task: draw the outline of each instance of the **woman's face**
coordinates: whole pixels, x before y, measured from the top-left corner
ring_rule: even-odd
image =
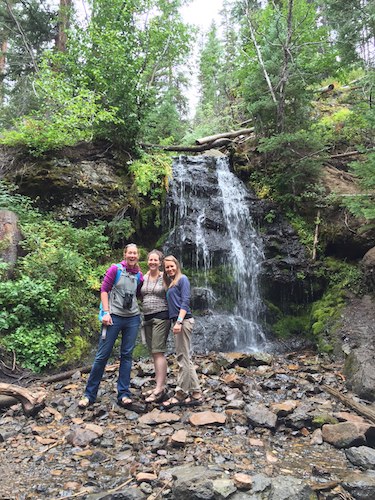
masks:
[[[130,267],[134,267],[138,262],[139,257],[138,252],[138,250],[136,246],[131,246],[127,248],[124,255],[126,261],[129,266]]]
[[[177,269],[177,264],[172,261],[165,261],[164,263],[164,267],[165,271],[168,276],[169,277],[173,279],[176,275]]]
[[[161,262],[160,263],[160,259],[158,255],[154,253],[151,253],[148,258],[148,269],[151,271],[156,269],[159,270]]]

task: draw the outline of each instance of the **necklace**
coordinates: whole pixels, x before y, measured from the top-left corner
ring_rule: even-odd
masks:
[[[153,293],[158,282],[160,277],[160,275],[159,273],[155,280],[151,280],[151,276],[149,273],[147,276],[147,283],[146,292],[151,294]],[[149,287],[149,283],[151,282],[151,284],[154,283],[153,288]]]

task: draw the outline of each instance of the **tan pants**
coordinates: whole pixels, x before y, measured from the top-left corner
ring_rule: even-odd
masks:
[[[191,336],[194,323],[194,318],[183,320],[181,332],[174,335],[177,359],[178,367],[177,383],[176,392],[181,391],[185,393],[197,392],[201,391],[196,371],[190,356],[191,348]]]

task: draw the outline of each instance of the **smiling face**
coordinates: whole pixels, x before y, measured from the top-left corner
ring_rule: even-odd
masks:
[[[164,264],[164,268],[167,275],[167,276],[173,280],[176,275],[178,269],[177,265],[174,261],[170,260],[165,260]]]
[[[125,248],[124,257],[129,267],[134,267],[137,265],[139,257],[138,249],[136,245],[129,245]]]
[[[151,272],[154,271],[159,270],[161,263],[159,255],[155,253],[150,253],[148,257],[148,268]]]

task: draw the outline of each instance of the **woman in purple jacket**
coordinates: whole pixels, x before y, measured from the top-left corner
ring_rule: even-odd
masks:
[[[117,395],[118,403],[122,406],[128,406],[132,404],[131,393],[129,388],[132,362],[132,355],[140,323],[140,312],[137,300],[143,280],[143,276],[138,265],[139,253],[136,244],[128,244],[124,250],[124,259],[119,265],[113,264],[107,271],[101,286],[102,318],[102,326],[98,349],[87,383],[84,396],[78,403],[79,408],[84,409],[95,402],[106,364],[109,358],[118,335],[122,332],[119,373],[117,387]]]
[[[164,260],[164,279],[167,289],[167,299],[169,314],[173,327],[178,366],[177,385],[174,396],[163,403],[163,407],[167,409],[174,406],[194,406],[202,404],[203,398],[200,386],[196,372],[190,356],[191,348],[191,338],[194,322],[190,308],[190,283],[187,277],[181,271],[181,267],[177,259],[173,256],[167,256]]]

